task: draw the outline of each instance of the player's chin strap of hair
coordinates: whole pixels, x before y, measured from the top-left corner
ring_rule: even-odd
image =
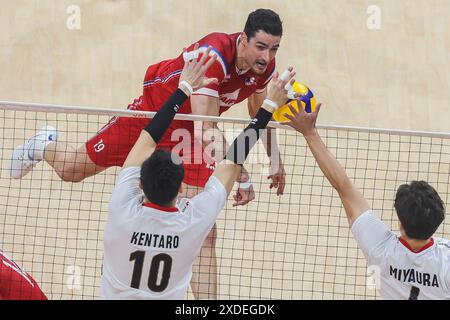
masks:
[[[149,124],[144,128],[150,135],[157,144],[159,142],[170,125],[173,119],[183,103],[187,100],[188,96],[180,89],[178,88],[168,99],[156,114]]]

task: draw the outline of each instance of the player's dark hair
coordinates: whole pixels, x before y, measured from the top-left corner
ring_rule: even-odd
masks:
[[[140,177],[143,187],[144,194],[151,203],[162,206],[168,206],[176,197],[184,177],[184,169],[180,160],[178,165],[172,161],[172,157],[176,157],[176,156],[167,151],[158,149],[142,164],[141,169],[141,177]]]
[[[263,31],[274,36],[282,36],[283,30],[282,26],[282,22],[278,14],[273,11],[269,9],[258,9],[253,12],[249,14],[247,21],[245,25],[244,31],[249,40],[256,35],[254,34],[259,31]]]
[[[445,211],[444,204],[440,197],[434,188],[425,181],[413,181],[409,184],[404,184],[399,187],[397,191],[394,205],[399,219],[404,229],[407,236],[412,239],[418,239],[425,240],[431,237],[445,218]]]

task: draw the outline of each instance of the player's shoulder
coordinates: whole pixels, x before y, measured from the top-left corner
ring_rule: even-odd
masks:
[[[211,33],[205,36],[205,37],[198,41],[200,45],[204,47],[208,46],[212,46],[213,51],[217,53],[219,57],[226,61],[230,65],[235,59],[236,52],[237,48],[237,43],[240,33],[230,34],[215,32],[216,33]]]
[[[192,209],[192,199],[186,198],[182,198],[178,200],[177,208],[178,206],[179,211],[181,214],[185,214],[190,210]]]
[[[230,34],[218,32],[214,32],[207,35],[201,39],[199,40],[199,44],[202,45],[210,45],[214,47],[215,45],[220,47],[223,48],[227,48],[229,49],[236,48],[238,37],[239,39],[240,33],[236,33]]]
[[[440,250],[445,254],[450,257],[450,240],[442,238],[435,237],[433,238],[436,244],[436,248]]]

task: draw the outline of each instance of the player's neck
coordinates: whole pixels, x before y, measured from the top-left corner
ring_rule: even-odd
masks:
[[[177,203],[178,198],[175,199],[175,200],[168,204],[164,206],[162,206],[156,205],[151,203],[153,202],[149,201],[145,196],[144,198],[144,204],[149,204],[153,206],[168,208],[170,209],[171,208],[175,208]]]
[[[432,243],[432,238],[426,239],[427,240],[415,239],[411,239],[403,235],[400,238],[405,242],[408,244],[409,248],[413,250],[414,252],[418,252],[419,251],[429,244],[431,241]]]

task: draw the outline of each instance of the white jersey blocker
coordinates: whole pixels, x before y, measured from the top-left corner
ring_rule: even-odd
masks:
[[[130,167],[122,170],[119,175],[109,203],[109,212],[104,234],[104,252],[101,282],[101,299],[184,299],[192,274],[192,264],[199,253],[204,240],[214,224],[218,215],[225,205],[227,194],[224,186],[216,177],[211,176],[203,192],[191,199],[181,199],[177,206],[178,212],[168,212],[144,206],[144,196],[142,191],[139,187],[140,167]],[[140,275],[140,280],[135,288],[131,286],[132,278],[136,280]],[[168,282],[164,283],[167,278],[167,272],[169,272]],[[153,277],[149,274],[152,268]],[[157,286],[156,292],[151,289]],[[159,259],[162,255],[166,259]],[[141,265],[143,270],[138,270]]]
[[[417,299],[450,299],[450,241],[434,237],[432,245],[425,246],[422,250],[414,252],[405,244],[376,216],[369,210],[357,218],[352,226],[352,232],[359,246],[365,255],[368,265],[374,267],[372,270],[376,270],[374,277],[379,276],[379,292],[382,299],[393,300],[391,299],[404,300],[409,299],[413,287],[419,289]]]

